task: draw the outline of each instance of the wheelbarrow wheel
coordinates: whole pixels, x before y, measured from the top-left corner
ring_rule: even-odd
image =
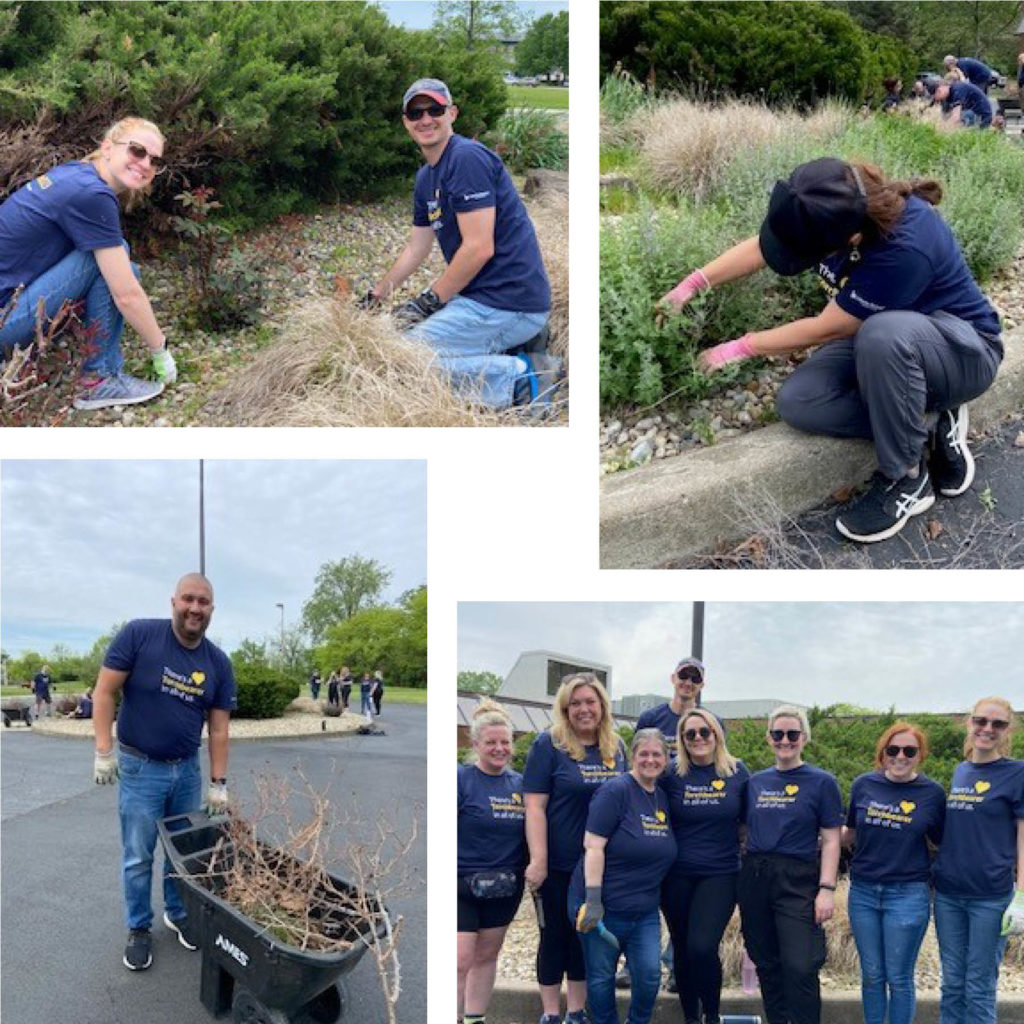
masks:
[[[232,1018],[235,1024],[291,1024],[289,1016],[281,1011],[265,1007],[251,992],[240,985],[236,985],[232,1002]]]
[[[293,1018],[291,1024],[338,1024],[342,1019],[349,1005],[348,993],[343,981],[339,981],[333,985],[304,1006],[300,1012]]]

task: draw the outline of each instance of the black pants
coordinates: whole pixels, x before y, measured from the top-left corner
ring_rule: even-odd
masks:
[[[814,923],[814,901],[818,890],[819,864],[779,855],[754,854],[745,856],[739,879],[738,894],[744,940],[749,954],[757,968],[767,1024],[820,1024],[821,1005],[818,973],[826,958],[826,941],[823,929]]]
[[[582,948],[578,934],[568,912],[568,890],[572,872],[551,870],[539,891],[544,913],[545,927],[541,929],[537,957],[537,978],[540,985],[560,985],[564,977],[572,981],[584,981],[586,976]]]
[[[381,704],[383,696],[383,688],[380,688],[375,691],[371,695],[376,715],[379,716],[381,712]]]
[[[661,905],[672,939],[674,972],[684,1019],[688,1021],[701,1019],[701,1004],[707,1020],[715,1020],[719,1015],[722,975],[719,953],[720,942],[737,902],[737,873],[705,876],[686,875],[671,871],[662,884]]]
[[[347,684],[342,684],[341,689],[341,698],[343,710],[347,710],[349,705],[349,701],[352,688],[351,682]]]

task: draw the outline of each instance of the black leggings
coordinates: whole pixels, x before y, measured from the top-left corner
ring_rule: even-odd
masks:
[[[827,949],[824,931],[814,920],[814,902],[818,891],[819,863],[781,855],[753,854],[744,858],[738,888],[743,934],[747,950],[757,969],[767,1024],[820,1024],[821,1014],[819,972],[825,961]]]
[[[661,906],[672,938],[674,972],[684,1020],[701,1020],[700,1005],[707,1020],[715,1020],[719,1014],[722,972],[719,950],[722,937],[736,905],[737,873],[703,876],[682,874],[673,870],[662,883]]]
[[[581,943],[573,922],[569,918],[567,901],[571,872],[551,870],[539,891],[546,925],[541,929],[537,957],[537,977],[539,985],[561,985],[564,976],[571,981],[585,981],[585,970]]]

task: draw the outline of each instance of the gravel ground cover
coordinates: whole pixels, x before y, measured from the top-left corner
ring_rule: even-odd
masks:
[[[601,472],[606,474],[633,467],[655,459],[664,459],[756,429],[778,419],[774,406],[775,395],[793,365],[806,356],[765,360],[756,378],[741,386],[725,389],[693,405],[675,408],[669,400],[652,407],[617,410],[602,415],[600,426]],[[1010,266],[1003,269],[983,289],[1001,312],[1007,331],[1024,323],[1024,251],[1023,247]]]

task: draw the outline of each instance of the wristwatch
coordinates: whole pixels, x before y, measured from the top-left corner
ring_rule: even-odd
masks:
[[[226,777],[222,777],[218,778],[211,777],[211,783],[216,784],[222,784],[222,785],[226,784]]]

